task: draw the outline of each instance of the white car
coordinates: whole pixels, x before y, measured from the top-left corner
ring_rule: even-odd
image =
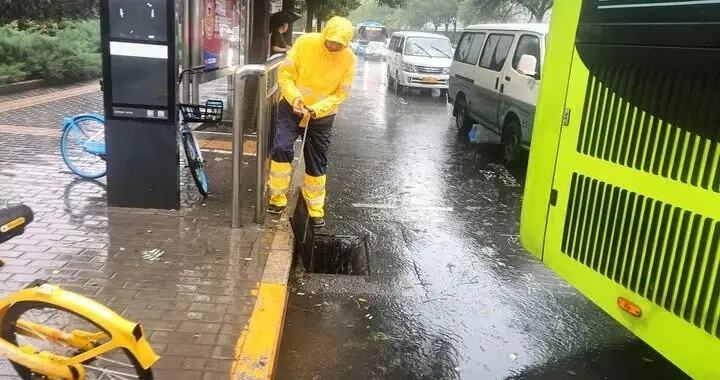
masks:
[[[399,32],[393,34],[390,40],[386,61],[388,70],[388,85],[394,84],[398,90],[407,87],[437,89],[446,92],[448,88],[450,68],[452,61],[452,47],[449,39],[443,35],[418,32]]]

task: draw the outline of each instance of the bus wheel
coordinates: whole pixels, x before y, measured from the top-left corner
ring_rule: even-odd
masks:
[[[519,122],[515,119],[511,119],[506,122],[503,132],[501,145],[502,143],[503,161],[509,166],[515,166],[519,163],[521,154],[521,128]]]

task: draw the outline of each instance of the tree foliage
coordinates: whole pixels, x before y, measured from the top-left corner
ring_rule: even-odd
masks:
[[[526,13],[530,15],[529,21],[542,22],[548,11],[552,8],[553,0],[466,0],[466,8],[470,13],[474,13],[479,17],[484,19],[483,15],[490,17],[484,21],[502,21],[520,16]]]
[[[84,19],[98,16],[99,4],[99,0],[0,0],[0,24],[2,24],[17,20],[21,24],[27,20],[42,21],[56,21],[64,19]]]
[[[16,22],[0,26],[0,84],[14,82],[30,78],[42,78],[55,81],[95,78],[101,74],[100,29],[98,19],[89,21],[67,21],[42,25],[32,25],[21,30],[17,28]]]

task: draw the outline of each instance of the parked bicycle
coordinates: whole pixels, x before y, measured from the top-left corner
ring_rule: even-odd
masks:
[[[0,300],[0,356],[7,357],[18,374],[23,380],[46,379],[77,380],[82,379],[129,379],[152,380],[153,376],[151,368],[159,359],[148,342],[140,325],[126,320],[107,307],[93,300],[42,281],[36,280],[23,290],[17,291]],[[33,212],[28,206],[20,205],[0,210],[0,243],[22,234],[25,228],[33,219]]]
[[[61,154],[64,161],[70,170],[81,177],[89,179],[96,179],[106,175],[106,150],[104,125],[105,120],[103,115],[90,113],[73,116],[64,120],[61,141]],[[182,145],[185,152],[188,168],[199,191],[203,196],[207,196],[209,191],[209,181],[201,151],[188,123],[196,123],[221,122],[224,106],[221,100],[208,100],[204,105],[194,104],[177,104],[181,117],[179,132]],[[182,83],[183,75],[203,72],[205,65],[181,71],[177,82]]]

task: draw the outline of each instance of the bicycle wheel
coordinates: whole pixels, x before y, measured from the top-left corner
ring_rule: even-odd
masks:
[[[18,321],[22,320],[22,326],[27,326],[29,322],[53,328],[68,334],[76,334],[80,331],[93,334],[92,348],[100,346],[111,339],[109,334],[101,326],[97,326],[84,317],[54,305],[37,301],[21,301],[10,306],[0,322],[0,336],[5,340],[19,347],[30,345],[40,352],[46,352],[68,358],[78,355],[85,351],[52,341],[47,337],[19,325]],[[86,379],[108,379],[127,380],[131,379],[148,380],[153,380],[152,371],[143,369],[132,355],[124,349],[115,349],[82,363],[86,373]],[[24,380],[45,379],[42,375],[34,373],[31,369],[22,366],[15,363],[11,363],[20,377]]]
[[[90,179],[100,178],[106,174],[104,124],[101,119],[90,116],[81,116],[75,118],[64,130],[61,139],[61,154],[64,161],[70,170],[79,176]]]
[[[209,187],[209,182],[206,170],[205,169],[205,163],[203,159],[198,145],[191,131],[183,131],[181,134],[182,143],[187,159],[187,163],[194,181],[200,193],[205,197],[208,195]]]

